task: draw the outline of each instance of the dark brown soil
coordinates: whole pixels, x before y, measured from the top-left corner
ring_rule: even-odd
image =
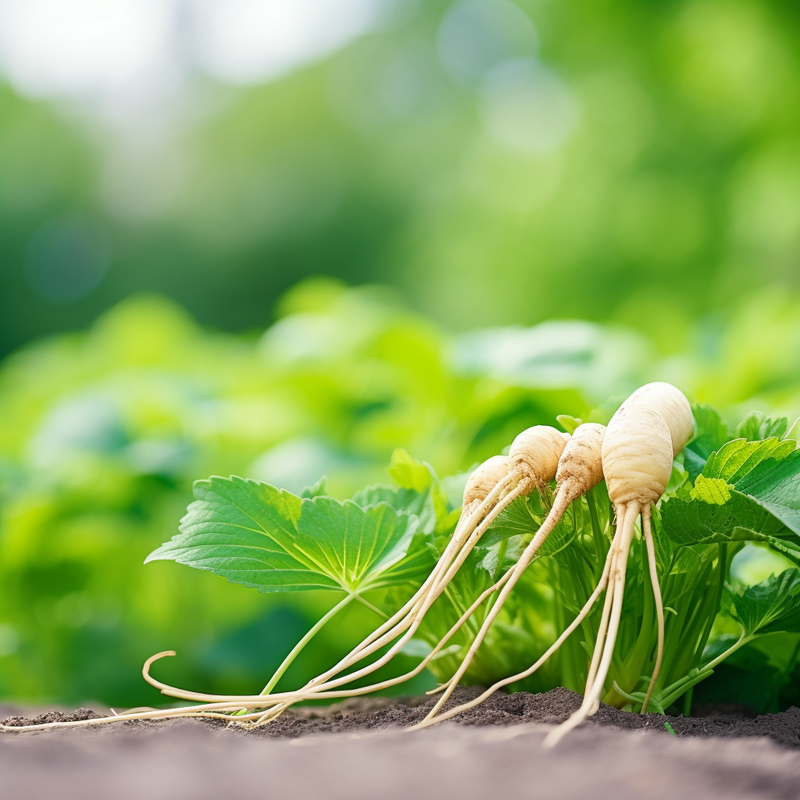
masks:
[[[455,797],[465,800],[502,794],[502,800],[520,797],[664,798],[717,796],[727,798],[795,798],[800,796],[800,752],[800,710],[794,708],[780,714],[749,717],[739,706],[692,718],[636,715],[605,707],[551,751],[540,747],[544,734],[579,705],[579,696],[562,688],[542,695],[498,693],[481,706],[432,729],[408,734],[400,730],[423,717],[433,698],[361,698],[325,708],[296,708],[269,725],[249,732],[227,728],[223,722],[185,720],[119,724],[0,736],[0,796],[34,798],[120,798],[293,797],[357,800],[379,798]],[[83,709],[70,716],[53,711],[35,718],[11,717],[6,724],[89,718],[94,712]],[[480,690],[459,688],[453,699],[462,703]],[[677,735],[669,734],[663,722],[668,721]]]

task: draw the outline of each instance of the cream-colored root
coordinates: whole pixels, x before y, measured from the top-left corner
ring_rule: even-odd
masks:
[[[612,581],[607,590],[597,634],[592,658],[587,676],[587,680],[584,692],[584,696],[588,695],[596,677],[598,670],[607,634],[614,593],[614,582]],[[619,545],[613,552],[611,567],[611,575],[615,574],[618,565],[619,553]],[[623,529],[625,509],[622,509],[622,518],[618,518],[618,532]]]
[[[291,703],[350,682],[373,672],[393,658],[414,634],[426,612],[442,592],[471,551],[478,539],[505,506],[518,496],[528,492],[552,479],[561,453],[569,436],[546,426],[535,426],[519,436],[512,445],[512,451],[517,450],[513,469],[494,482],[493,488],[472,513],[468,521],[461,528],[459,537],[454,536],[445,551],[447,557],[441,559],[424,585],[405,606],[330,670],[314,679],[313,685],[302,691],[241,696],[232,695],[224,696],[182,690],[154,679],[150,674],[150,667],[157,660],[175,652],[158,653],[145,663],[143,670],[144,679],[167,696],[206,703],[205,706],[117,715],[99,720],[87,720],[86,724],[99,724],[130,719],[201,715],[216,711],[236,712],[252,708],[261,709],[258,718],[264,717],[263,708]],[[404,629],[406,633],[387,653],[375,662],[355,672],[332,681],[326,680],[394,640]],[[519,485],[497,504],[496,499],[516,480]],[[532,455],[538,446],[544,467],[535,462]],[[494,503],[492,510],[475,529],[481,514]],[[496,457],[489,462],[506,463],[505,457]],[[335,696],[351,696],[353,690],[348,690]],[[465,536],[467,542],[460,546]]]
[[[521,576],[556,525],[570,504],[576,497],[566,490],[557,494],[552,508],[546,519],[523,553],[516,565],[505,574],[511,577],[503,589],[453,677],[448,681],[442,695],[425,718],[433,718],[451,695],[471,664],[477,651],[482,644],[491,626],[503,607],[506,600]]]
[[[142,672],[144,679],[167,696],[204,703],[204,705],[172,709],[125,712],[102,718],[69,722],[46,723],[30,726],[0,726],[0,730],[18,732],[51,728],[96,725],[138,719],[162,719],[180,717],[203,717],[231,719],[231,714],[250,708],[260,709],[252,714],[241,714],[233,718],[237,723],[252,720],[259,721],[264,715],[263,708],[278,703],[285,703],[287,708],[299,693],[293,692],[241,696],[229,695],[213,695],[182,690],[157,680],[150,673],[151,666],[160,659],[177,655],[174,651],[163,651],[152,656],[146,660]],[[443,570],[455,556],[459,546],[463,546],[465,537],[454,534],[437,566],[418,592],[404,607],[365,640],[329,672],[334,675],[348,666],[347,660],[365,649],[368,643],[377,649],[386,643],[381,637],[403,622],[403,617],[424,599],[424,589],[429,590]],[[473,501],[465,522],[463,517],[456,529],[464,531],[474,527],[487,505],[492,503],[514,477],[507,476],[496,484],[483,502]],[[350,697],[350,692],[339,692],[333,696]],[[325,675],[315,679],[317,684],[323,682]],[[430,660],[438,649],[429,655]]]
[[[662,597],[658,577],[655,551],[650,522],[651,510],[648,506],[642,512],[643,534],[647,550],[651,584],[654,596],[657,620],[657,654],[653,673],[641,709],[642,714],[646,713],[649,701],[656,685],[663,659],[665,632],[664,614]]]
[[[601,661],[591,689],[587,693],[580,708],[555,730],[546,737],[543,743],[545,747],[553,747],[568,733],[587,719],[599,706],[599,702],[610,667],[619,627],[624,597],[625,581],[628,557],[640,508],[634,500],[629,503],[625,511],[621,528],[622,534],[610,580],[609,593],[613,593],[611,613]]]
[[[439,641],[425,658],[409,672],[403,674],[379,683],[356,689],[338,692],[315,691],[300,699],[317,698],[327,699],[344,696],[348,697],[361,695],[385,689],[406,681],[416,676],[433,660],[449,641],[463,626],[486,599],[503,587],[512,574],[510,569],[495,584],[484,591],[462,615],[459,619]],[[258,719],[259,724],[273,720],[289,707],[292,703],[286,702],[266,712]]]
[[[622,404],[621,409],[632,407],[649,410],[658,414],[666,424],[669,430],[673,458],[678,455],[694,433],[694,421],[689,402],[680,390],[673,385],[665,382],[653,382],[641,387],[631,394]]]
[[[437,690],[444,693],[429,713],[431,719],[445,703],[469,667],[495,619],[502,609],[506,600],[526,568],[563,516],[570,504],[599,483],[603,478],[601,450],[606,426],[593,423],[586,423],[579,426],[564,447],[559,458],[556,473],[557,489],[547,515],[539,530],[526,548],[518,563],[512,568],[513,576],[502,592],[455,674]]]
[[[505,678],[495,683],[480,696],[464,704],[441,713],[434,718],[424,720],[405,730],[410,731],[432,726],[451,718],[482,703],[498,690],[516,681],[523,680],[536,672],[563,644],[568,638],[579,626],[591,611],[600,595],[606,588],[620,537],[617,532],[608,552],[601,577],[595,589],[580,612],[554,643],[533,665],[524,671]]]

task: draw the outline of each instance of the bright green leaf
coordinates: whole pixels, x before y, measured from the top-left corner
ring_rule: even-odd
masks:
[[[735,485],[766,459],[781,460],[790,454],[795,448],[795,442],[791,440],[782,441],[774,437],[763,441],[747,441],[743,439],[737,439],[729,442],[709,457],[703,471],[704,477],[721,479],[731,484]]]
[[[674,497],[663,503],[660,517],[663,531],[676,546],[689,546],[737,541],[761,541],[762,536],[771,537],[783,530],[783,524],[753,499],[727,486],[730,498],[721,504],[716,502],[722,495],[720,484],[726,486],[723,481],[703,480],[698,496],[696,486],[691,500],[685,500]]]
[[[582,420],[578,418],[568,415],[562,414],[555,417],[558,422],[564,429],[567,433],[571,434],[582,424]]]
[[[351,501],[341,502],[332,498],[320,497],[303,503],[297,525],[298,539],[295,546],[325,574],[335,580],[344,591],[355,591],[379,584],[383,587],[396,582],[409,566],[406,554],[418,524],[418,518],[399,513],[385,503],[363,509]]]
[[[150,555],[146,561],[172,560],[220,575],[233,582],[256,588],[264,592],[322,589],[350,592],[407,582],[423,557],[406,553],[418,525],[417,517],[400,514],[384,503],[363,510],[351,501],[341,502],[327,496],[304,500],[269,485],[236,477],[227,479],[215,477],[195,484],[195,501],[182,521],[179,534]]]
[[[708,478],[701,474],[697,479],[691,492],[692,499],[696,499],[708,504],[719,505],[723,505],[731,499],[731,486],[724,480],[713,478]]]

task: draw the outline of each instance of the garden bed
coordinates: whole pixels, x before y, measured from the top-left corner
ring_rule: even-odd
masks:
[[[407,734],[400,729],[422,718],[432,698],[364,698],[324,708],[297,708],[268,726],[249,732],[226,730],[223,723],[190,720],[137,722],[0,737],[0,768],[8,797],[106,797],[271,797],[380,798],[436,797],[483,798],[501,791],[505,800],[516,797],[600,797],[675,798],[676,791],[699,797],[710,791],[727,798],[796,797],[800,775],[800,725],[800,710],[794,708],[780,714],[752,717],[742,708],[723,708],[706,716],[667,718],[677,736],[669,734],[660,715],[640,716],[605,707],[552,751],[541,748],[543,735],[578,706],[578,694],[559,689],[540,695],[498,693],[480,707],[430,730]],[[81,711],[72,716],[51,712],[34,721],[86,717],[93,712]],[[462,702],[475,694],[476,689],[458,689],[453,700]]]

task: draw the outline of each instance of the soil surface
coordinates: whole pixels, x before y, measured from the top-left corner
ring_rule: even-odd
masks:
[[[670,798],[683,797],[760,798],[800,798],[800,710],[754,717],[737,706],[690,718],[635,715],[604,706],[587,724],[571,733],[552,751],[540,747],[545,734],[580,705],[580,696],[561,688],[542,695],[497,693],[484,704],[434,728],[408,734],[401,729],[423,717],[435,698],[361,698],[325,708],[297,707],[267,726],[249,731],[227,727],[225,722],[186,720],[136,722],[15,734],[0,734],[0,797],[69,800],[163,798],[323,798],[327,800],[423,799],[522,798]],[[89,718],[97,712],[83,709],[73,714],[51,712],[35,717],[10,716],[5,724]],[[459,689],[450,702],[465,702],[481,690]],[[664,721],[668,721],[676,735],[669,734]]]

